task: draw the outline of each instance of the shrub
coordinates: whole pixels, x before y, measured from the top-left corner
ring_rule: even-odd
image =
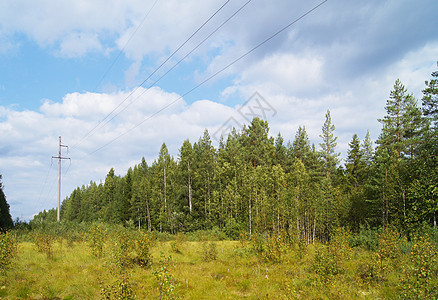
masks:
[[[438,254],[436,249],[429,239],[426,237],[420,237],[415,240],[410,253],[409,254],[409,263],[403,267],[403,271],[404,275],[400,283],[401,294],[405,298],[413,299],[411,298],[436,299],[438,296],[438,289],[434,280],[438,270],[436,254]]]
[[[239,237],[240,233],[242,230],[241,225],[233,218],[231,218],[227,220],[225,224],[224,231],[227,237],[233,240],[237,240]]]
[[[208,262],[209,261],[216,260],[218,255],[218,253],[217,246],[215,242],[209,242],[206,241],[202,242],[202,258],[203,260]]]
[[[395,262],[393,261],[399,258],[401,253],[400,248],[402,241],[401,237],[397,230],[393,228],[387,227],[380,233],[378,239],[379,243],[379,247],[377,253],[377,258],[380,265],[382,279],[384,276],[385,271]]]
[[[312,267],[316,274],[318,274],[322,278],[324,282],[328,282],[334,276],[340,273],[342,269],[341,268],[338,260],[335,254],[331,251],[330,251],[328,247],[324,246],[318,249],[317,248],[315,255]]]
[[[102,224],[93,224],[89,229],[88,233],[89,247],[90,245],[92,255],[96,256],[97,257],[102,257],[103,253],[103,248],[106,236],[106,230]]]
[[[125,228],[121,228],[112,234],[112,243],[110,248],[111,264],[120,270],[131,266],[130,254],[133,249],[133,245],[131,242],[132,237],[129,231]]]
[[[17,253],[17,239],[15,235],[9,232],[5,232],[7,233],[1,233],[0,236],[0,271],[3,272],[9,267]]]
[[[375,259],[373,259],[369,261],[362,262],[358,265],[356,273],[362,280],[362,281],[366,283],[379,282],[382,280],[380,269],[380,267],[378,263]]]
[[[153,241],[153,237],[149,234],[147,232],[141,231],[136,234],[135,243],[135,247],[136,255],[135,259],[134,259],[137,264],[143,267],[146,267],[150,265],[151,260],[150,253],[150,249],[152,245]]]
[[[55,239],[53,235],[45,233],[40,233],[36,232],[33,236],[33,240],[38,252],[45,253],[48,259],[49,258],[53,258],[53,246]]]
[[[175,268],[175,265],[173,261],[171,256],[164,258],[163,254],[161,254],[161,258],[158,264],[158,266],[154,269],[153,274],[159,290],[160,299],[173,299],[177,298],[175,291],[176,286],[176,282],[170,270],[171,267]]]
[[[335,256],[338,261],[344,261],[350,259],[352,252],[352,250],[349,244],[350,232],[342,228],[339,228],[335,230],[331,240],[329,244],[329,249],[331,253]]]
[[[281,262],[284,258],[290,246],[287,235],[283,233],[277,233],[271,235],[263,236],[258,234],[254,235],[251,241],[252,249],[257,255],[260,259],[266,262],[276,263]]]
[[[123,300],[127,300],[136,299],[135,291],[134,291],[132,283],[130,281],[130,276],[125,273],[123,273],[111,283],[105,286],[101,281],[101,289],[100,293],[102,299],[106,299],[110,300],[112,299]]]
[[[183,233],[179,233],[175,236],[175,240],[170,243],[172,252],[181,254],[183,246],[187,239],[187,238]]]
[[[355,235],[351,235],[349,239],[349,243],[351,247],[361,247],[367,250],[376,251],[378,248],[378,236],[376,231],[375,230],[367,229],[363,227],[361,227],[359,233]]]

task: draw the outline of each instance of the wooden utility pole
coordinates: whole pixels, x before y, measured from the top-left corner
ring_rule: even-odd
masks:
[[[63,157],[62,156],[62,147],[68,148],[68,146],[64,145],[62,145],[61,140],[61,136],[59,136],[59,149],[58,156],[52,156],[52,158],[57,158],[58,160],[58,196],[57,215],[57,220],[59,223],[60,219],[60,204],[61,186],[61,160],[64,159],[69,159],[71,158]]]

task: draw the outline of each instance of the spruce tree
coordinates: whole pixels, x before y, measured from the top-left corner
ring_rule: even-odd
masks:
[[[325,170],[328,176],[335,172],[336,167],[339,162],[339,158],[340,154],[336,152],[337,142],[336,144],[337,137],[334,136],[335,125],[332,123],[331,119],[330,110],[327,110],[326,115],[325,114],[326,119],[324,124],[322,128],[322,133],[320,136],[323,141],[320,145],[321,147],[321,154],[324,162]]]
[[[1,181],[2,177],[1,173],[0,175],[0,230],[3,231],[9,229],[13,227],[13,223],[12,218],[10,214],[9,207],[10,209],[9,205],[6,200],[6,197],[3,191],[3,186]]]
[[[421,113],[412,94],[407,94],[407,90],[398,78],[394,85],[394,90],[390,92],[390,96],[385,106],[386,114],[383,119],[379,119],[383,126],[381,134],[377,142],[382,147],[388,148],[390,153],[391,152],[395,151],[396,155],[413,158],[417,147],[419,143],[418,139],[421,133],[422,122]]]

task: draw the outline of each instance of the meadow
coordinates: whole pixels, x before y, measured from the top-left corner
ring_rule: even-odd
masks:
[[[1,246],[8,244],[11,253],[9,262],[3,263],[0,278],[0,299],[242,299],[398,299],[437,299],[438,271],[434,235],[421,235],[409,241],[392,229],[383,230],[379,232],[367,231],[355,236],[339,228],[328,244],[308,244],[286,233],[247,236],[242,234],[239,240],[227,240],[220,233],[202,232],[175,235],[151,233],[120,227],[108,228],[98,223],[82,233],[57,234],[40,232],[30,232],[23,234],[7,233],[15,239],[2,239]],[[2,261],[8,260],[7,250],[2,252]]]

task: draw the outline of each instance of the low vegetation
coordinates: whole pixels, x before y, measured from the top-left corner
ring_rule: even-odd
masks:
[[[337,229],[328,243],[308,244],[291,233],[284,231],[267,234],[240,235],[240,240],[226,240],[223,235],[206,231],[187,234],[180,233],[174,236],[111,225],[93,224],[81,231],[73,230],[61,237],[59,229],[43,234],[42,229],[37,238],[34,233],[19,232],[17,236],[10,232],[0,236],[1,256],[0,297],[7,299],[213,299],[247,298],[252,299],[297,299],[345,298],[358,299],[381,298],[386,299],[403,298],[435,299],[438,295],[437,231],[431,228],[419,232],[408,239],[402,236],[393,227],[381,230],[372,235],[367,231],[354,235],[341,228]],[[93,234],[98,235],[102,247],[97,247]]]

